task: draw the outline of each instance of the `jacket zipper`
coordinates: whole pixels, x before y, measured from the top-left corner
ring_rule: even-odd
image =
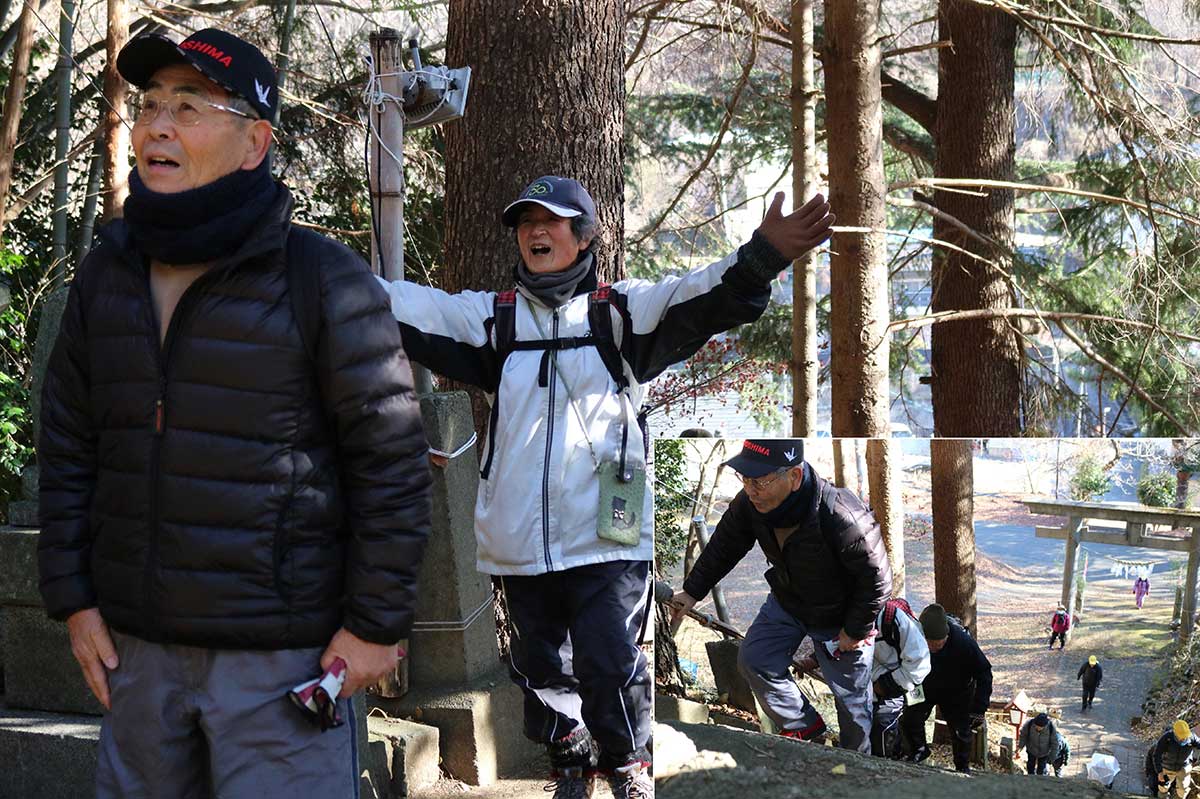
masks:
[[[153,294],[150,283],[150,266],[146,265],[146,291],[149,302],[149,319],[158,373],[158,395],[155,402],[152,443],[150,455],[149,474],[150,486],[148,502],[150,532],[143,584],[143,593],[147,627],[153,641],[158,626],[153,593],[153,585],[158,559],[158,544],[160,532],[160,512],[159,491],[161,487],[160,473],[160,460],[167,408],[168,365],[176,331],[188,301],[196,296],[195,286],[212,272],[206,272],[190,284],[176,304],[165,337],[160,341],[157,321],[153,312]]]
[[[546,566],[549,571],[553,569],[549,546],[549,473],[554,433],[556,372],[557,368],[556,359],[551,356],[548,377],[548,416],[543,476],[542,508],[544,557]],[[557,309],[553,311],[552,324],[552,339],[558,339],[559,318]],[[532,314],[536,312],[531,309]]]

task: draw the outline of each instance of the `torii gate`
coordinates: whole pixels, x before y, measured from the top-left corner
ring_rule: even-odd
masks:
[[[1031,513],[1067,517],[1066,527],[1036,527],[1036,537],[1066,540],[1062,595],[1063,606],[1070,608],[1075,589],[1075,559],[1079,543],[1092,543],[1187,552],[1188,560],[1184,587],[1179,640],[1186,643],[1191,634],[1196,607],[1196,584],[1200,561],[1200,510],[1183,510],[1145,506],[1137,503],[1115,502],[1085,502],[1036,498],[1022,500]],[[1191,535],[1181,538],[1147,534],[1147,525],[1163,525],[1171,529],[1190,529]],[[1090,524],[1091,519],[1119,523],[1100,526]]]

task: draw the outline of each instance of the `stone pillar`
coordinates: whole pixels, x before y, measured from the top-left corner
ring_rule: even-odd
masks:
[[[1082,517],[1071,517],[1068,522],[1065,554],[1061,602],[1070,614],[1074,597],[1075,577],[1075,559],[1081,536],[1083,521]]]
[[[498,659],[490,577],[477,572],[474,515],[479,468],[475,444],[433,471],[433,526],[418,583],[417,619],[409,642],[410,654],[409,677],[414,685],[463,684],[495,669]],[[425,395],[421,400],[422,420],[431,449],[452,453],[468,442],[475,431],[469,395],[462,391]]]
[[[1186,575],[1183,590],[1183,597],[1179,635],[1179,643],[1186,644],[1189,640],[1195,623],[1196,601],[1196,589],[1197,573],[1200,568],[1200,525],[1191,528],[1190,544]]]
[[[402,697],[369,697],[369,701],[392,717],[409,717],[438,728],[442,764],[452,777],[473,785],[488,785],[510,771],[527,765],[539,750],[523,736],[523,696],[510,680],[498,654],[490,577],[477,572],[474,507],[478,486],[477,446],[473,444],[444,465],[433,467],[433,529],[419,578],[416,620],[409,642],[409,691]],[[472,438],[474,423],[469,397],[464,391],[422,395],[421,406],[426,436],[432,448],[449,454],[459,450]]]

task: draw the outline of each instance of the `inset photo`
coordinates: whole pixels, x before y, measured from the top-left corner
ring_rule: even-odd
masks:
[[[1200,567],[1200,440],[740,439],[661,439],[655,443],[656,562],[655,567],[656,788],[658,797],[691,797],[701,785],[756,796],[778,795],[780,779],[817,796],[855,796],[867,777],[873,787],[920,780],[933,796],[964,791],[962,779],[989,773],[1041,775],[1060,780],[1064,796],[1090,796],[1087,782],[1125,792],[1187,790],[1200,739],[1190,732],[1200,721],[1200,689],[1194,684],[1197,571]]]

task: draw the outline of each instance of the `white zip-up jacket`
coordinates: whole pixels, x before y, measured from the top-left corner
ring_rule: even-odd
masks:
[[[492,575],[533,575],[614,560],[651,560],[653,552],[653,481],[648,473],[640,517],[641,536],[637,546],[627,546],[598,538],[597,522],[600,487],[589,442],[599,462],[618,460],[624,419],[628,420],[627,463],[645,467],[645,442],[635,419],[649,381],[669,366],[690,357],[715,334],[758,318],[768,306],[771,280],[788,264],[761,236],[757,236],[721,262],[655,282],[634,279],[615,282],[610,293],[613,334],[629,384],[628,397],[618,391],[595,346],[565,349],[549,354],[541,350],[512,350],[501,366],[495,340],[495,292],[468,291],[452,295],[438,289],[407,282],[384,283],[409,358],[436,373],[484,388],[493,406],[475,511],[478,570]],[[554,310],[519,292],[515,312],[516,341],[588,336],[588,292],[596,287],[594,276],[586,279],[573,298]]]
[[[882,631],[875,639],[874,656],[871,677],[873,683],[886,675],[903,693],[907,693],[924,680],[931,670],[931,654],[920,623],[898,607],[893,615],[898,628],[899,648],[884,640],[883,629],[886,607],[879,612],[876,621],[876,629]],[[887,687],[889,680],[885,679],[883,686]]]

